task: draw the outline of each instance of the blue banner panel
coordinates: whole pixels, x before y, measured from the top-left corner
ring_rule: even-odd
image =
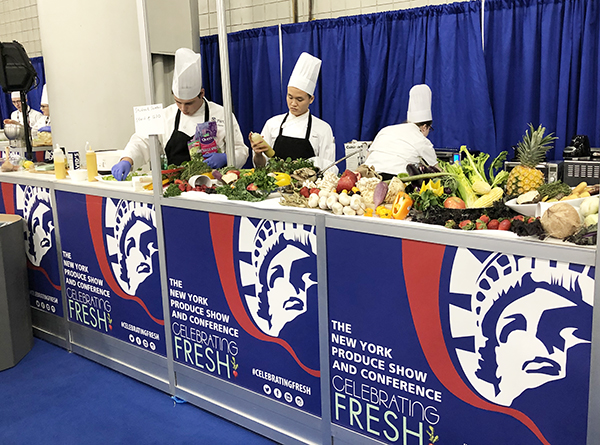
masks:
[[[320,416],[320,389],[316,249],[316,230],[314,226],[163,207],[174,360],[178,362],[308,413]]]
[[[0,183],[0,213],[15,214],[21,216],[25,221],[26,230],[24,235],[28,269],[30,301],[31,306],[46,312],[62,317],[63,311],[60,277],[55,229],[50,192],[47,188],[5,183]]]
[[[593,267],[332,229],[327,229],[332,422],[385,443],[409,445],[436,444],[540,444],[565,445],[586,442],[590,366],[590,349],[595,271]]]
[[[69,320],[166,357],[166,348],[162,305],[155,212],[152,205],[131,201],[57,191],[56,196]]]

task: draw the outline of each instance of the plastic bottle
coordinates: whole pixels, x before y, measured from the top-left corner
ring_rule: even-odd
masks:
[[[264,141],[268,148],[268,150],[264,152],[266,156],[270,157],[274,157],[275,153],[272,147],[267,143],[264,140],[263,136],[259,133],[255,133],[253,132],[251,136],[253,142],[260,143],[258,142]]]
[[[89,142],[86,142],[86,161],[87,167],[88,181],[91,182],[97,181],[96,176],[98,175],[97,164],[97,159],[96,154],[91,148]]]
[[[57,144],[53,154],[54,165],[55,175],[56,179],[66,179],[66,157],[61,149],[58,144]]]

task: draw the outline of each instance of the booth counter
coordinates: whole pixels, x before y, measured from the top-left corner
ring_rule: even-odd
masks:
[[[164,198],[123,186],[55,180],[52,176],[20,172],[0,174],[0,212],[19,214],[25,218],[31,304],[36,335],[185,400],[281,443],[351,444],[494,443],[561,444],[586,443],[591,371],[596,248],[520,238],[509,232],[463,232],[411,222],[333,215],[322,211],[282,207],[275,198],[256,204],[225,201],[190,192],[179,198]]]

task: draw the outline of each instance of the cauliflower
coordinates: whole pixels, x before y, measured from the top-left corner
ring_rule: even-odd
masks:
[[[356,185],[360,192],[364,202],[373,204],[373,195],[375,188],[381,181],[379,178],[373,177],[375,178],[363,178],[359,179]]]

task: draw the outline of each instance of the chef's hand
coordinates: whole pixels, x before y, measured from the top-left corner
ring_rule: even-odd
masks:
[[[116,164],[112,167],[111,172],[113,176],[116,180],[121,181],[125,180],[131,170],[132,164],[126,160],[122,160]]]
[[[217,169],[223,167],[227,164],[227,157],[226,153],[211,153],[207,154],[204,154],[204,159],[207,165],[214,169]]]
[[[256,153],[261,153],[266,151],[270,148],[266,142],[262,137],[254,139],[252,136],[252,131],[249,136],[249,140],[251,145],[252,150]]]

